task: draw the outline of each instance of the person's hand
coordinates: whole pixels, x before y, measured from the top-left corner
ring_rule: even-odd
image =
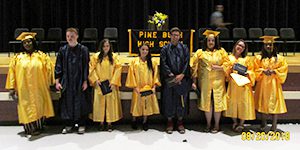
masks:
[[[211,66],[212,70],[222,70],[222,66],[212,64],[214,65]]]
[[[156,91],[156,86],[154,85],[152,89],[153,93],[157,92]]]
[[[60,83],[56,83],[56,84],[55,88],[56,86],[56,90],[61,91],[59,90],[63,89],[62,85]]]
[[[101,84],[102,83],[98,80],[94,83],[96,83],[96,85],[100,86]]]
[[[197,87],[196,83],[192,83],[192,89],[195,90],[197,89]]]
[[[82,85],[82,91],[85,91],[86,90],[88,86],[87,81],[84,81]]]
[[[268,76],[272,75],[271,74],[270,70],[268,69],[267,69],[263,71],[264,74]]]
[[[176,75],[175,79],[175,83],[180,83],[184,76],[184,74],[178,74],[180,75]]]
[[[275,74],[277,73],[273,70],[269,70],[270,74],[270,75]]]
[[[9,97],[13,99],[14,101],[16,96],[16,91],[14,90],[9,90]]]
[[[111,90],[112,90],[116,89],[116,85],[112,84],[109,85],[109,86]]]
[[[139,94],[140,92],[139,88],[134,88],[134,91]]]
[[[234,72],[233,71],[233,66],[237,63],[235,63],[231,66],[230,67],[230,73]]]

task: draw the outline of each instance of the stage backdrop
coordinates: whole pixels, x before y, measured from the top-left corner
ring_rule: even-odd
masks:
[[[148,25],[147,21],[149,15],[153,15],[155,11],[161,12],[169,16],[169,28],[176,26],[182,29],[198,29],[201,27],[206,27],[209,23],[210,14],[214,11],[214,7],[220,0],[130,0],[0,0],[0,51],[8,51],[8,41],[13,39],[15,28],[25,27],[31,29],[31,28],[42,27],[46,31],[52,27],[60,27],[64,30],[68,27],[75,27],[79,29],[81,39],[84,28],[93,27],[97,28],[99,32],[99,40],[103,39],[103,32],[105,27],[117,27],[119,32],[119,40],[118,42],[120,51],[128,51],[128,29],[147,29]],[[278,28],[285,27],[290,27],[295,29],[297,38],[300,37],[300,0],[222,0],[222,2],[225,8],[224,13],[225,21],[234,23],[230,28],[237,27],[244,27],[247,29],[251,27],[274,27]]]
[[[142,29],[129,29],[128,32],[128,36],[129,41],[128,46],[130,56],[137,56],[139,52],[139,48],[143,43],[147,43],[148,44],[150,49],[153,56],[159,56],[160,52],[160,51],[164,45],[166,45],[171,42],[170,41],[170,32],[168,31],[147,30]],[[194,44],[193,39],[195,30],[183,30],[180,34],[180,42],[181,42],[189,47],[190,53],[190,55],[193,50]]]

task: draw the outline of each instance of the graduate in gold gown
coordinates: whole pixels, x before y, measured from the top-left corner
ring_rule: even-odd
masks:
[[[219,123],[221,116],[221,112],[227,109],[226,100],[225,78],[224,65],[228,60],[228,55],[226,51],[221,47],[220,47],[218,35],[220,32],[215,31],[211,30],[207,30],[202,34],[206,36],[204,40],[204,48],[198,50],[193,56],[191,61],[192,67],[193,74],[192,72],[193,81],[192,88],[196,89],[197,82],[196,78],[198,78],[198,85],[201,91],[201,96],[199,100],[199,104],[198,108],[205,112],[206,122],[207,120],[207,128],[203,131],[208,132],[216,133],[220,130]],[[212,116],[214,116],[215,123],[214,128],[211,129],[211,124]]]
[[[119,88],[121,85],[121,77],[122,67],[120,63],[117,55],[113,53],[112,45],[108,39],[103,39],[100,43],[99,48],[100,52],[95,53],[91,58],[89,65],[89,79],[90,83],[94,88],[94,92],[93,113],[91,119],[96,122],[100,122],[99,130],[105,130],[104,124],[106,121],[108,125],[107,130],[111,132],[113,129],[112,122],[116,122],[122,118],[122,110],[120,98]],[[102,81],[106,81],[104,80],[109,80],[109,88],[113,91],[103,96],[100,86]]]
[[[282,85],[285,81],[287,77],[288,65],[286,59],[282,56],[278,54],[276,49],[275,49],[273,44],[275,40],[279,36],[264,36],[262,37],[264,45],[262,51],[260,55],[256,55],[254,62],[254,66],[256,75],[256,81],[257,81],[255,89],[255,106],[256,110],[262,114],[262,120],[261,127],[262,131],[265,131],[266,123],[266,115],[271,114],[273,122],[272,123],[271,131],[277,131],[277,120],[278,114],[286,113],[287,111],[285,101],[283,96]]]
[[[52,101],[50,95],[50,85],[54,84],[54,66],[48,55],[38,50],[35,38],[36,33],[28,32],[24,32],[16,39],[22,41],[21,48],[21,52],[14,56],[11,60],[9,64],[9,69],[6,82],[6,89],[10,89],[10,96],[19,101],[17,106],[18,110],[19,123],[23,124],[26,135],[38,135],[43,128],[43,122],[45,117],[48,118],[54,116]]]
[[[253,70],[253,64],[251,58],[247,56],[248,48],[247,43],[243,40],[238,40],[233,47],[233,51],[231,55],[229,55],[229,60],[228,65],[225,65],[226,71],[226,76],[229,81],[226,96],[227,94],[227,109],[223,115],[227,117],[231,117],[233,121],[232,129],[238,132],[242,132],[244,128],[244,120],[252,120],[256,119],[255,114],[254,99],[252,87],[255,83],[255,74]],[[232,73],[239,73],[233,68],[235,64],[240,64],[247,67],[247,71],[244,75],[250,80],[250,83],[243,85],[239,86],[236,82],[230,75]],[[238,123],[238,119],[240,120]]]
[[[133,117],[132,120],[132,128],[137,130],[137,122],[136,117],[143,116],[143,130],[147,132],[148,128],[147,117],[151,115],[160,113],[155,91],[156,86],[160,86],[158,71],[158,65],[156,62],[152,61],[151,54],[149,50],[149,46],[147,44],[143,44],[139,49],[139,57],[133,59],[129,66],[129,68],[126,82],[126,86],[134,89],[133,91],[131,105],[131,109],[130,111]],[[149,95],[142,96],[142,92],[150,92]]]

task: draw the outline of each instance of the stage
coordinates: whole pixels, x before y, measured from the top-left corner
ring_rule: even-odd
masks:
[[[300,53],[296,53],[294,57],[293,53],[288,53],[286,57],[289,67],[288,76],[285,83],[283,85],[283,92],[287,105],[288,113],[279,116],[279,121],[287,122],[292,121],[300,122],[300,108],[299,110],[300,102]],[[10,60],[7,53],[2,53],[0,56],[0,119],[0,124],[2,123],[13,122],[14,125],[17,121],[17,114],[16,107],[17,103],[12,100],[8,98],[8,92],[5,88],[6,77],[8,69],[9,60]],[[130,57],[127,53],[120,53],[119,57],[123,67],[122,76],[122,85],[120,89],[124,117],[121,122],[130,120],[130,105],[132,94],[132,90],[124,86],[127,74],[128,64],[134,57]],[[187,118],[188,121],[193,122],[205,122],[203,113],[197,109],[197,103],[196,101],[197,97],[195,93],[191,91],[190,96],[191,101],[190,114]],[[53,103],[56,111],[58,106],[58,96],[59,94],[52,92]],[[152,121],[160,121],[164,118],[160,115],[153,117]],[[54,53],[50,53],[51,61],[55,62],[56,57]],[[157,97],[160,98],[160,90],[158,87]],[[159,57],[154,57],[155,61],[159,62]],[[228,119],[223,120],[228,122]],[[14,55],[12,53],[11,57]]]
[[[276,150],[289,150],[299,148],[300,130],[299,125],[295,124],[279,124],[278,128],[285,132],[290,132],[290,140],[271,140],[271,136],[268,140],[262,140],[262,138],[257,137],[252,140],[243,140],[241,135],[230,130],[230,125],[222,125],[222,131],[216,134],[203,133],[204,125],[194,124],[195,125],[186,124],[187,129],[185,134],[180,134],[176,131],[172,134],[167,134],[164,130],[164,125],[150,124],[150,128],[147,132],[140,130],[132,130],[129,125],[120,125],[116,126],[117,129],[112,132],[101,132],[96,130],[96,127],[88,127],[84,135],[79,135],[75,133],[64,135],[60,134],[61,126],[47,126],[45,132],[38,136],[29,138],[24,137],[22,126],[0,126],[0,150],[61,150],[65,149],[80,150],[124,150],[182,150],[223,150],[227,149],[234,150],[265,150],[269,149]],[[255,124],[251,129],[259,128]]]

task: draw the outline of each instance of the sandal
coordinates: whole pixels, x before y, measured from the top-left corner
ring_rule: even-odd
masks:
[[[235,132],[238,125],[237,123],[233,123],[232,128],[233,132],[234,130]]]
[[[244,130],[244,126],[240,125],[236,127],[235,131],[240,133]]]
[[[217,128],[213,128],[211,131],[211,133],[215,134],[219,132],[221,130]]]
[[[206,133],[209,133],[210,131],[210,127],[207,126],[203,131]]]
[[[265,127],[260,127],[260,132],[266,132],[266,130],[267,126],[263,126]]]

